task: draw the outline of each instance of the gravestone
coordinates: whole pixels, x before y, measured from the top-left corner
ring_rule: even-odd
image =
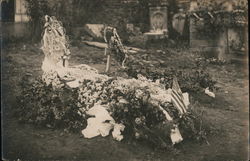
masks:
[[[86,24],[84,27],[85,31],[89,33],[92,37],[97,38],[101,38],[103,37],[103,33],[102,32],[104,28],[104,25],[102,24]]]
[[[150,24],[150,31],[144,34],[146,35],[150,38],[159,39],[163,38],[167,36],[168,31],[167,20],[168,22],[167,15],[167,10],[168,4],[166,0],[162,0],[158,1],[153,1],[149,2],[149,6]]]

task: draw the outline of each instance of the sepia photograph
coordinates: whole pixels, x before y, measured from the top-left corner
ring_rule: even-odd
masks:
[[[0,12],[1,86],[1,158],[4,161],[248,161],[250,152],[249,143],[249,103],[248,0],[1,0]]]

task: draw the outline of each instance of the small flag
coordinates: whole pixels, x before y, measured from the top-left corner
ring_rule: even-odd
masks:
[[[177,108],[180,113],[182,114],[187,112],[187,108],[184,102],[184,98],[181,90],[178,83],[177,78],[178,77],[174,77],[173,79],[172,90],[171,97],[172,95],[172,101],[173,105]]]

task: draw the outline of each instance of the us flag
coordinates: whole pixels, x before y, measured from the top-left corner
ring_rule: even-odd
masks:
[[[179,86],[178,82],[177,77],[174,77],[173,79],[172,90],[171,94],[172,98],[171,100],[174,106],[175,107],[176,107],[181,114],[183,114],[187,112],[187,108],[184,102],[184,98],[182,94],[182,92]]]

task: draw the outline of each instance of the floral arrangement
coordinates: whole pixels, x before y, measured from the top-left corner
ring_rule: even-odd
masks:
[[[55,64],[59,62],[63,59],[69,59],[70,52],[69,49],[68,37],[66,35],[65,29],[63,28],[62,23],[52,16],[53,17],[51,17],[47,15],[45,17],[45,21],[43,37],[42,42],[42,49],[44,53],[47,58],[55,63]]]
[[[153,82],[142,76],[137,79],[112,78],[106,79],[90,79],[86,76],[87,79],[82,79],[79,86],[75,88],[71,88],[61,79],[62,86],[57,86],[57,83],[53,83],[47,84],[41,80],[36,81],[31,84],[25,84],[28,81],[24,81],[23,90],[21,95],[19,98],[20,105],[17,110],[17,114],[21,121],[34,123],[38,125],[45,126],[52,128],[63,128],[69,131],[74,131],[76,132],[85,128],[86,126],[86,121],[89,116],[86,112],[97,103],[108,107],[107,110],[114,119],[116,123],[124,125],[125,129],[122,133],[125,139],[140,139],[147,140],[156,146],[166,147],[171,144],[171,137],[170,139],[171,130],[178,126],[184,138],[195,138],[199,136],[204,139],[206,135],[205,133],[201,133],[200,124],[196,119],[201,117],[192,114],[192,108],[182,116],[171,102],[171,98],[170,91],[164,88],[164,85],[159,82]],[[156,132],[156,129],[161,130],[165,133],[162,136]],[[165,110],[173,120],[168,120],[164,112]],[[58,79],[53,79],[57,82],[58,82]]]

